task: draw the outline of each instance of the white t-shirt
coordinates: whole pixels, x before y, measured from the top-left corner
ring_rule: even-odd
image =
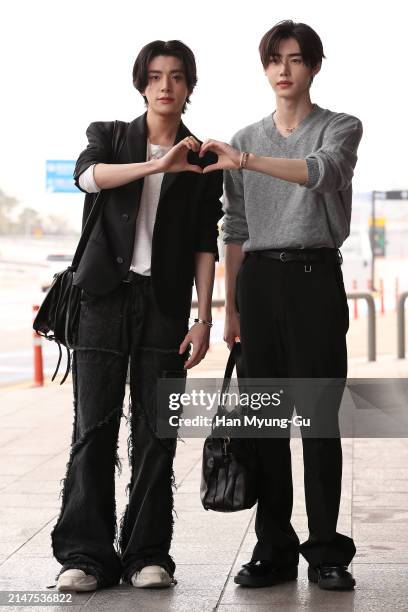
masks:
[[[151,263],[152,241],[154,227],[164,172],[145,176],[144,181],[139,210],[136,221],[136,227],[133,254],[130,269],[131,270],[142,275],[150,276],[151,272]],[[95,193],[100,191],[93,174],[95,164],[93,164],[79,176],[79,184],[83,190],[89,193]],[[147,145],[147,160],[154,158],[158,159],[164,156],[171,148],[171,146],[165,147],[159,145],[151,144],[148,140]]]

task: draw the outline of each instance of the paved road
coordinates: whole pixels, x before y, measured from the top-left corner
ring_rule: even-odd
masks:
[[[343,444],[343,476],[342,499],[338,529],[354,538],[357,548],[352,569],[357,581],[355,593],[326,593],[307,581],[307,564],[301,558],[298,580],[284,585],[261,589],[244,589],[234,584],[233,577],[243,563],[249,560],[255,541],[253,510],[229,514],[204,512],[199,497],[202,443],[201,439],[187,439],[178,445],[175,468],[177,487],[175,498],[176,518],[171,552],[177,564],[176,575],[178,582],[175,588],[159,591],[135,589],[126,585],[80,595],[72,610],[116,611],[193,612],[250,612],[316,610],[331,612],[378,612],[407,609],[408,593],[408,443],[402,439],[344,439]],[[0,487],[2,503],[0,509],[0,586],[2,590],[36,590],[53,593],[45,587],[51,585],[60,566],[53,557],[50,544],[50,532],[57,519],[61,501],[58,497],[61,479],[65,474],[72,427],[72,391],[69,382],[61,387],[55,384],[36,389],[0,390]],[[307,520],[304,503],[302,452],[300,440],[294,438],[291,442],[294,489],[293,524],[302,542],[307,536]],[[408,376],[406,363],[389,360],[381,363],[352,365],[352,375],[377,377],[380,370],[392,376]],[[127,464],[126,424],[122,421],[119,452],[124,467],[117,479],[118,518],[126,505],[125,487],[130,476]],[[201,375],[221,374],[227,352],[221,345],[212,350],[207,360],[200,365]],[[8,607],[4,610],[35,612],[36,607]]]

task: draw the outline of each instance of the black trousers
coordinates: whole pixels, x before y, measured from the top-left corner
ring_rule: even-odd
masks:
[[[159,377],[185,377],[184,362],[188,355],[178,353],[180,344],[188,330],[188,318],[177,319],[163,315],[156,306],[149,278],[133,274],[133,283],[123,283],[113,293],[100,297],[93,297],[83,292],[77,341],[73,357],[74,418],[71,450],[63,487],[61,512],[51,535],[54,555],[62,565],[60,573],[69,568],[80,568],[97,577],[99,586],[117,585],[121,578],[129,582],[133,572],[147,565],[161,565],[172,575],[176,566],[169,552],[173,528],[173,460],[176,448],[176,439],[160,439],[154,434],[156,415],[156,384]],[[131,478],[128,488],[129,500],[118,529],[116,523],[115,485],[115,467],[121,468],[117,452],[118,434],[122,414],[129,357],[130,361],[130,432],[128,443]]]
[[[334,258],[312,263],[305,267],[305,262],[274,260],[258,254],[246,255],[237,277],[237,304],[240,315],[241,338],[245,377],[250,378],[347,378],[347,351],[345,338],[349,324],[348,307],[340,266]],[[299,551],[312,567],[324,563],[349,564],[356,550],[352,539],[336,531],[341,494],[342,454],[340,437],[302,437],[304,468],[304,483],[309,532],[309,539],[301,544],[291,524],[293,497],[290,440],[288,435],[275,438],[260,438],[256,440],[260,474],[260,488],[255,527],[258,541],[253,552],[252,560],[270,560],[282,566],[298,563]],[[285,407],[279,415],[290,418],[294,408],[292,404]]]

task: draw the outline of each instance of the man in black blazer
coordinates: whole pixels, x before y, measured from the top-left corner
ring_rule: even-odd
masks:
[[[74,421],[71,451],[64,483],[61,513],[51,535],[54,555],[62,566],[57,578],[57,589],[85,591],[116,584],[122,579],[136,587],[169,586],[174,583],[175,563],[169,553],[173,528],[173,461],[177,439],[160,439],[155,430],[157,380],[162,377],[184,379],[187,370],[200,362],[208,351],[211,322],[211,300],[217,251],[217,222],[221,215],[222,171],[204,175],[198,153],[201,144],[182,123],[181,118],[197,80],[194,54],[180,41],[153,41],[141,50],[134,65],[132,82],[145,99],[147,112],[131,122],[94,122],[87,129],[88,147],[79,155],[74,174],[76,185],[86,193],[84,216],[85,222],[97,192],[103,191],[96,204],[100,211],[75,276],[75,284],[82,288],[81,309],[73,359]],[[129,357],[131,409],[130,414],[129,458],[131,469],[128,504],[117,531],[114,487],[115,465],[120,468],[117,444]],[[194,278],[198,297],[198,318],[188,326]]]

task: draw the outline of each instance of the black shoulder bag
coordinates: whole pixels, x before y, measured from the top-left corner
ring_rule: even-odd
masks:
[[[62,355],[61,345],[65,346],[67,351],[67,367],[63,378],[60,384],[64,383],[69,373],[71,365],[71,358],[70,351],[73,347],[74,339],[79,319],[81,288],[73,284],[74,275],[83,254],[90,235],[99,214],[102,214],[103,191],[99,191],[96,195],[90,212],[82,232],[71,264],[65,270],[54,275],[53,281],[38,311],[33,323],[33,328],[40,336],[57,343],[59,351],[58,361],[52,380],[53,382],[60,366]],[[118,151],[118,123],[116,120],[113,125],[112,146],[112,154],[114,160]]]
[[[201,487],[201,499],[204,509],[222,512],[232,512],[250,508],[257,502],[257,464],[255,444],[252,438],[239,438],[217,437],[213,420],[212,432],[205,440],[203,449]],[[231,350],[227,363],[223,382],[221,398],[228,392],[233,371],[235,366],[238,378],[242,378],[241,349],[240,343],[235,343]],[[226,414],[222,399],[217,410],[217,415]]]

